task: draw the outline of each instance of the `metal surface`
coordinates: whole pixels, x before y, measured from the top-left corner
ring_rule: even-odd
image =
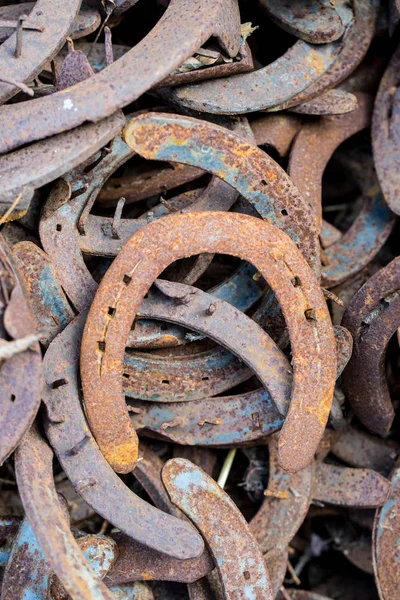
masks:
[[[107,520],[133,538],[149,547],[177,558],[193,558],[198,556],[203,548],[203,542],[190,525],[158,510],[132,493],[115,474],[104,459],[95,442],[87,425],[79,400],[78,369],[80,338],[86,315],[82,313],[80,317],[74,321],[52,342],[46,354],[44,364],[45,379],[47,386],[45,393],[47,416],[45,423],[46,432],[61,464],[75,488],[85,500],[90,505]]]
[[[376,172],[386,201],[393,212],[400,215],[399,168],[400,129],[399,122],[399,105],[400,95],[398,85],[398,74],[400,66],[400,45],[393,54],[380,83],[374,106],[372,129],[372,142]]]
[[[354,111],[357,107],[357,99],[355,95],[341,90],[329,90],[313,99],[295,106],[290,109],[292,112],[300,114],[317,115],[321,116],[326,115],[338,115],[348,113]]]
[[[344,115],[331,119],[320,119],[305,123],[296,137],[291,149],[288,170],[289,175],[302,194],[306,197],[312,206],[317,224],[317,229],[319,233],[322,225],[322,180],[324,171],[335,150],[346,140],[358,132],[368,127],[370,123],[372,108],[372,97],[358,93],[357,97],[358,107],[349,114]]]
[[[21,82],[29,82],[37,76],[46,62],[55,56],[64,43],[73,26],[81,5],[81,0],[71,0],[67,3],[63,0],[37,0],[34,4],[28,18],[30,23],[42,27],[42,31],[23,30],[23,53],[17,57],[13,54],[16,44],[17,30],[0,46],[0,65],[1,77]],[[9,84],[0,82],[0,103],[4,103],[20,90],[16,87]],[[20,145],[33,140],[28,140],[27,132],[23,129]],[[8,123],[6,127],[8,136],[10,123],[7,118]],[[19,111],[20,104],[14,107]],[[13,107],[9,106],[6,110]],[[109,116],[111,113],[103,116]]]
[[[0,464],[2,464],[17,447],[26,432],[33,422],[40,404],[42,384],[42,375],[41,354],[39,344],[31,342],[28,348],[15,354],[6,360],[2,360],[0,366],[0,396],[1,414],[0,423],[2,434],[0,438]],[[23,285],[23,281],[13,260],[12,254],[3,238],[0,234],[1,294],[1,337],[4,345],[6,339],[17,340],[36,333],[35,322],[29,306],[26,292]]]
[[[294,382],[290,409],[281,433],[280,458],[282,466],[295,471],[309,463],[322,435],[330,409],[336,372],[335,340],[325,301],[315,278],[296,247],[287,236],[264,221],[233,213],[194,213],[186,215],[172,215],[150,224],[133,236],[116,258],[103,279],[91,307],[82,340],[81,374],[86,412],[93,432],[106,458],[116,470],[126,472],[131,471],[137,459],[137,437],[131,425],[122,391],[122,358],[130,328],[142,300],[152,283],[168,264],[181,257],[210,251],[234,255],[253,263],[274,290],[286,318],[291,340],[294,370]],[[307,320],[306,311],[312,306],[316,319]],[[153,249],[157,249],[156,261]],[[133,279],[136,285],[129,285]]]
[[[177,324],[184,325],[191,330],[205,334],[238,356],[260,380],[271,395],[279,410],[286,415],[290,398],[291,378],[289,362],[270,337],[252,320],[230,304],[194,287],[164,280],[157,279],[154,289],[149,291],[148,296],[143,301],[136,316],[160,319]],[[130,395],[137,398],[146,397],[146,388],[152,390],[151,382],[147,380],[146,373],[142,372],[138,378],[137,383],[144,388],[142,394],[135,393],[136,386],[130,388]],[[180,398],[168,391],[169,381],[163,379],[165,391],[157,399],[162,401],[186,399],[186,394]],[[134,370],[125,372],[130,378],[135,375]],[[228,327],[231,322],[235,322],[235,329]]]
[[[225,598],[231,600],[246,597],[262,600],[273,598],[271,586],[262,555],[256,541],[252,535],[244,518],[232,500],[218,485],[214,480],[188,460],[177,458],[168,461],[162,471],[162,478],[172,502],[178,506],[195,524],[204,536],[216,563]]]
[[[111,115],[118,109],[131,103],[146,91],[163,79],[196,51],[209,37],[214,36],[229,56],[236,56],[240,46],[240,18],[236,0],[173,0],[161,19],[148,35],[126,54],[105,69],[88,80],[83,81],[67,91],[57,93],[13,106],[3,106],[0,111],[0,128],[7,130],[7,134],[0,142],[0,152],[6,152],[22,144],[44,138],[76,127],[88,120],[94,122]],[[141,76],[132,80],[131,76],[132,72],[140,72]],[[57,14],[52,0],[52,11]],[[50,0],[37,0],[44,3]],[[8,41],[1,47],[0,53]],[[157,61],[157,70],[153,67]],[[113,83],[118,80],[118,87]],[[13,70],[13,77],[17,75]]]
[[[74,314],[58,282],[50,259],[40,248],[31,242],[19,242],[13,246],[12,251],[18,266],[23,274],[27,294],[32,308],[37,330],[44,330],[44,335],[41,339],[41,344],[47,347],[53,338],[62,331],[73,318]]]
[[[380,510],[376,513],[373,532],[373,564],[375,575],[375,580],[379,591],[379,595],[382,600],[397,600],[399,593],[398,581],[400,574],[399,547],[398,543],[400,527],[400,512],[399,508],[400,498],[400,467],[398,461],[392,473],[391,479],[392,487],[385,503]]]
[[[113,600],[113,596],[104,585],[88,564],[72,534],[66,521],[55,489],[52,470],[53,453],[36,429],[31,428],[25,436],[16,454],[15,466],[18,485],[26,513],[36,538],[46,558],[68,593],[76,600],[85,600],[89,598],[101,600]]]
[[[379,3],[375,0],[354,0],[350,5],[346,2],[336,2],[335,7],[346,27],[346,31],[342,39],[340,51],[333,63],[320,78],[313,82],[303,91],[284,102],[275,106],[271,110],[283,110],[313,99],[344,81],[359,65],[365,56],[374,36],[378,13]]]
[[[284,420],[283,416],[279,413],[268,392],[262,389],[251,392],[229,396],[222,396],[197,400],[183,403],[177,402],[164,403],[133,400],[129,403],[134,409],[131,415],[132,422],[136,430],[141,434],[148,435],[182,444],[218,447],[232,446],[238,446],[261,440],[282,427]]]
[[[344,26],[339,14],[335,11],[335,5],[328,2],[324,3],[317,0],[296,0],[292,1],[268,0],[261,0],[261,5],[267,12],[271,19],[288,32],[308,42],[316,44],[320,44],[334,41],[342,36],[344,32]]]
[[[215,79],[221,77],[233,76],[237,74],[250,72],[254,70],[254,66],[251,51],[247,43],[242,40],[238,53],[232,62],[223,62],[220,64],[212,65],[186,72],[175,72],[159,83],[154,86],[154,89],[166,87],[173,87],[204,80]]]
[[[346,396],[356,414],[362,423],[375,433],[385,434],[389,429],[395,416],[386,379],[384,360],[387,345],[400,324],[400,259],[396,258],[368,280],[351,301],[343,317],[343,324],[352,334],[354,342],[353,354],[343,374],[343,383]]]
[[[73,39],[78,39],[88,35],[96,30],[100,26],[101,20],[100,13],[96,9],[83,5],[80,9],[73,23],[68,35]],[[17,4],[0,6],[0,20],[7,19],[16,20],[22,15],[26,14],[27,15],[31,12],[35,5],[35,2],[25,2]],[[0,43],[3,43],[9,36],[11,32],[9,28],[2,27],[0,23]],[[29,23],[29,19],[24,25],[25,26]]]
[[[197,111],[211,113],[232,115],[258,111],[281,105],[307,89],[313,81],[317,81],[327,71],[334,65],[341,48],[341,41],[316,46],[300,40],[295,43],[285,54],[269,65],[250,73],[241,74],[229,77],[179,87],[169,91],[167,97],[178,104]]]
[[[8,209],[17,195],[22,193],[30,199],[35,189],[54,180],[90,157],[116,135],[120,132],[124,125],[124,118],[120,111],[110,117],[96,124],[88,124],[74,130],[34,144],[4,156],[0,157],[0,181],[1,185],[0,202],[0,210],[2,214]],[[17,212],[14,218],[19,218],[20,214]],[[21,210],[20,203],[17,210]]]
[[[147,159],[160,160],[170,160],[201,167],[226,181],[252,204],[261,217],[289,234],[298,246],[318,277],[320,269],[319,249],[313,220],[308,203],[303,198],[281,167],[258,147],[217,125],[192,118],[160,113],[146,113],[131,120],[125,130],[125,141],[139,154]]]

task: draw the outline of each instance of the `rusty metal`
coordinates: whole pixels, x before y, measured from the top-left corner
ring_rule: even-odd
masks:
[[[257,375],[261,382],[270,393],[279,410],[286,415],[290,397],[291,378],[289,362],[270,337],[253,321],[240,311],[226,302],[193,287],[158,279],[155,283],[155,290],[149,291],[148,297],[144,299],[137,313],[139,317],[155,318],[182,325],[192,330],[205,334],[235,354]],[[154,393],[154,388],[143,371],[137,379],[137,383],[144,390],[140,394],[138,387],[133,385],[132,379],[135,375],[136,362],[133,369],[125,369],[124,376],[129,378],[130,387],[129,394],[137,398],[157,399],[152,396],[147,396],[148,392]],[[174,389],[169,390],[170,381],[163,379],[164,387],[157,400],[166,401],[187,400],[187,394],[179,398]],[[231,322],[235,323],[236,331],[226,327]],[[229,388],[225,386],[219,389],[223,391]],[[196,399],[202,396],[191,395]]]
[[[152,548],[178,558],[195,558],[202,552],[203,542],[191,526],[154,508],[131,492],[110,468],[97,447],[88,427],[79,402],[78,374],[79,348],[81,334],[86,315],[82,313],[80,317],[69,325],[52,343],[47,351],[44,363],[45,379],[47,385],[45,397],[48,412],[45,424],[47,434],[60,462],[79,494],[103,517],[136,540]],[[119,498],[119,504],[115,503],[116,493]]]
[[[68,88],[92,76],[94,72],[86,56],[80,51],[75,51],[73,41],[69,38],[67,38],[68,52],[61,64],[56,73],[55,93]]]
[[[291,108],[291,112],[300,114],[317,115],[321,116],[326,115],[338,115],[348,113],[354,111],[357,107],[357,99],[355,95],[341,90],[337,90],[330,90],[311,100],[302,103]]]
[[[23,53],[18,56],[13,55],[16,44],[18,29],[5,40],[0,48],[0,70],[3,77],[23,82],[28,82],[34,79],[40,72],[44,63],[54,57],[63,44],[71,28],[80,8],[81,0],[76,0],[66,3],[62,0],[38,0],[34,4],[28,18],[30,23],[42,27],[43,31],[22,30],[23,40]],[[18,92],[14,85],[0,83],[0,102],[4,103]],[[24,135],[21,144],[29,141]]]
[[[15,354],[6,360],[2,360],[0,366],[1,388],[1,424],[2,434],[0,438],[0,463],[2,464],[17,447],[27,430],[31,425],[35,417],[40,404],[42,383],[42,377],[41,356],[39,344],[30,342],[28,348]],[[23,284],[23,280],[14,262],[12,254],[4,240],[0,235],[0,254],[1,272],[0,276],[1,290],[1,322],[0,327],[3,346],[36,333],[34,318],[29,307],[27,295]],[[6,341],[8,337],[12,341]]]
[[[372,112],[372,97],[365,94],[357,94],[358,107],[349,114],[330,119],[321,119],[305,123],[295,139],[291,150],[288,170],[290,177],[310,203],[314,211],[318,232],[320,232],[322,224],[322,179],[324,171],[335,150],[347,139],[369,126]]]
[[[280,110],[287,109],[317,97],[322,93],[337,86],[347,78],[359,65],[365,56],[374,36],[378,13],[378,2],[374,0],[354,0],[350,7],[348,3],[336,2],[335,7],[346,27],[346,31],[342,39],[340,51],[332,65],[322,76],[310,85],[304,91],[283,102],[269,110]]]
[[[389,430],[394,417],[394,412],[386,379],[384,360],[387,344],[400,325],[399,316],[400,259],[395,259],[369,279],[353,298],[343,317],[343,324],[352,334],[354,342],[353,354],[343,374],[344,391],[348,400],[361,422],[373,432],[383,434]]]
[[[34,315],[37,331],[44,330],[44,335],[41,339],[41,343],[47,347],[51,340],[65,328],[70,321],[74,318],[74,314],[58,282],[51,262],[47,255],[32,242],[17,242],[12,251],[18,266],[23,274],[26,289]]]
[[[52,468],[53,452],[35,428],[31,428],[25,436],[16,453],[16,473],[19,489],[27,516],[36,538],[46,558],[68,593],[76,600],[87,600],[87,598],[95,598],[99,600],[113,600],[113,596],[103,584],[89,565],[83,555],[69,528],[55,490]]]
[[[37,143],[0,158],[0,181],[2,187],[0,197],[0,209],[3,215],[18,194],[24,194],[24,202],[19,201],[16,212],[12,213],[12,218],[21,218],[21,210],[26,211],[35,189],[55,179],[87,159],[118,133],[122,129],[124,122],[122,113],[116,113],[112,116],[98,123],[85,125],[72,131]]]
[[[338,458],[351,466],[372,469],[387,476],[393,468],[397,457],[400,455],[400,445],[393,440],[383,440],[375,436],[370,435],[360,430],[354,428],[342,431],[332,445],[331,452]]]
[[[250,72],[254,70],[254,65],[251,51],[247,43],[242,41],[238,53],[232,62],[223,62],[219,64],[212,65],[186,72],[175,72],[159,83],[154,86],[153,89],[183,85],[204,80],[215,79],[222,77],[232,76],[237,74]]]
[[[259,111],[282,105],[308,88],[313,81],[318,81],[328,69],[334,65],[341,48],[341,42],[337,41],[318,46],[299,40],[281,57],[269,65],[252,72],[174,88],[165,93],[166,97],[182,106],[202,112],[231,115]]]
[[[7,600],[22,600],[28,596],[39,599],[46,597],[49,592],[51,600],[58,600],[65,596],[65,591],[46,559],[26,517],[21,524],[18,532],[13,540],[2,583],[2,599]],[[74,535],[81,550],[96,574],[103,578],[115,561],[118,550],[115,542],[103,536],[87,535],[76,531]],[[68,513],[64,502],[62,502],[65,521]]]
[[[400,475],[399,462],[397,462],[393,470],[391,481],[392,485],[386,501],[380,510],[378,510],[375,517],[373,533],[373,564],[376,584],[379,591],[380,597],[384,600],[395,600],[398,595],[399,568],[398,551],[398,541],[400,526],[399,518],[400,484]]]
[[[82,340],[81,373],[85,405],[91,428],[106,458],[115,469],[125,472],[131,471],[137,459],[137,437],[131,426],[122,390],[122,359],[126,339],[142,299],[152,283],[168,264],[181,257],[208,251],[232,254],[253,263],[274,289],[286,317],[291,339],[295,377],[290,409],[281,433],[280,460],[286,469],[297,470],[309,462],[322,435],[331,403],[336,366],[334,336],[324,298],[311,271],[290,239],[277,229],[263,221],[234,213],[195,213],[186,215],[172,215],[150,224],[138,232],[124,247],[107,272],[92,304]],[[308,321],[304,312],[311,306],[316,310],[317,320]],[[306,341],[317,335],[320,341],[317,347]],[[98,395],[93,395],[95,388],[100,393],[102,410],[98,411]],[[164,248],[154,261],[153,248]],[[306,391],[315,387],[319,392],[316,396]],[[294,273],[302,284],[293,286]],[[134,274],[135,286],[130,285]],[[264,251],[258,250],[264,243]]]
[[[0,143],[0,152],[10,151],[23,143],[32,142],[77,127],[87,120],[96,121],[109,116],[117,110],[131,103],[146,91],[163,79],[196,51],[209,37],[214,36],[229,56],[235,57],[240,47],[240,25],[239,12],[236,0],[174,0],[158,23],[146,37],[126,54],[116,61],[102,72],[74,86],[67,94],[60,92],[13,106],[3,106],[0,112],[0,128],[6,127],[7,135]],[[10,75],[21,80],[20,72],[13,69]],[[0,67],[3,48],[11,41],[12,36],[0,48]],[[132,72],[140,72],[142,76],[132,80],[131,76]],[[52,9],[54,15],[59,14],[52,1]],[[151,65],[157,64],[157,70],[148,66],[150,56]],[[26,32],[27,34],[38,35],[37,32]],[[59,10],[63,13],[64,2]],[[80,2],[75,0],[78,10]],[[44,3],[50,0],[37,0]],[[71,13],[73,8],[68,4]],[[118,80],[118,86],[113,85]],[[164,51],[168,45],[168,52]]]
[[[273,21],[277,22],[279,26],[296,36],[310,43],[316,44],[320,44],[334,41],[342,36],[345,29],[342,21],[333,4],[328,3],[324,4],[314,0],[296,0],[293,2],[282,2],[275,0],[262,0],[261,4]]]
[[[168,461],[162,471],[162,478],[172,502],[178,506],[195,524],[204,536],[216,564],[225,598],[237,598],[243,595],[258,599],[273,598],[270,581],[261,552],[244,518],[232,500],[210,476],[186,459],[177,458]]]
[[[398,182],[399,162],[398,162],[400,139],[398,119],[399,101],[398,74],[400,63],[400,45],[393,54],[380,83],[375,102],[372,125],[372,142],[376,172],[386,201],[393,212],[400,215],[400,200]]]
[[[144,158],[155,160],[170,160],[201,167],[226,181],[251,203],[262,218],[286,232],[297,243],[306,259],[318,277],[320,270],[319,251],[314,222],[309,206],[280,166],[256,146],[245,141],[240,137],[217,125],[192,118],[160,113],[146,113],[131,120],[125,129],[125,141]]]
[[[182,444],[218,447],[238,446],[265,439],[269,435],[277,431],[282,427],[284,419],[277,409],[267,390],[260,390],[229,396],[221,396],[180,403],[164,403],[133,400],[128,403],[132,406],[131,419],[136,430],[141,434]]]
[[[84,5],[80,9],[72,24],[72,28],[68,34],[72,39],[78,39],[88,35],[93,32],[99,27],[101,19],[99,11],[95,9]],[[15,26],[10,24],[7,28],[2,22],[6,20],[15,21],[23,14],[29,14],[35,6],[35,2],[24,2],[24,3],[2,6],[0,8],[0,43],[3,43],[10,35],[10,28]],[[41,25],[30,24],[29,19],[24,22],[23,29],[40,28],[39,30],[45,30]]]

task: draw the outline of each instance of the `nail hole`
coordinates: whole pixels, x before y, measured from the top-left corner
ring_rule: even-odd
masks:
[[[306,309],[304,313],[307,320],[311,321],[315,321],[317,320],[316,316],[316,312],[315,309],[311,308],[310,309]]]
[[[108,307],[108,314],[110,317],[114,317],[116,312],[116,309],[112,307]]]
[[[129,373],[123,373],[123,377],[127,379],[129,379],[130,376]]]
[[[56,229],[58,232],[62,231],[62,226],[61,224],[57,224],[56,227]]]
[[[10,399],[11,402],[15,402],[16,398],[17,397],[13,394],[11,394]]]
[[[282,209],[281,212],[281,213],[283,216],[287,216],[288,214],[288,213],[286,209]]]
[[[262,179],[264,180],[260,180],[262,181],[260,182],[262,186],[264,186],[268,185],[266,181],[267,180]]]
[[[60,378],[62,379],[56,380],[51,384],[51,388],[54,389],[56,389],[63,386],[67,384],[69,382],[64,378]]]
[[[244,571],[243,574],[244,578],[246,581],[250,580],[250,575],[249,571]]]
[[[169,380],[162,380],[162,384],[169,384]]]
[[[132,278],[128,275],[125,274],[123,278],[123,281],[125,285],[127,285],[131,282]]]
[[[102,352],[106,351],[105,350],[105,342],[103,341],[99,341],[98,344],[98,349]]]
[[[209,377],[207,376],[203,377],[202,376],[202,381],[208,381],[209,379]]]
[[[302,285],[301,282],[300,278],[297,276],[295,276],[295,277],[291,279],[291,282],[294,287],[300,287]]]

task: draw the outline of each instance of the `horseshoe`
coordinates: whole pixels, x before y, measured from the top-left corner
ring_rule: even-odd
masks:
[[[345,34],[341,40],[318,46],[312,45],[300,40],[295,43],[284,55],[268,66],[253,72],[222,79],[175,88],[167,93],[170,99],[182,106],[202,112],[222,114],[237,114],[262,110],[283,110],[311,100],[339,84],[358,66],[365,55],[373,38],[377,16],[377,4],[372,0],[356,0],[352,3],[355,16],[345,3],[336,3],[336,9],[340,12],[341,20],[347,29]],[[288,72],[296,75],[288,81],[286,76]]]
[[[41,339],[41,344],[47,347],[53,338],[62,331],[73,318],[74,314],[58,282],[51,262],[47,255],[36,245],[28,241],[15,244],[12,251],[18,266],[23,273],[26,289],[34,315],[37,331],[44,330],[46,334]]]
[[[322,224],[322,179],[324,171],[335,150],[347,139],[369,126],[372,112],[372,97],[366,94],[356,93],[358,107],[352,112],[333,119],[320,119],[305,123],[296,137],[291,150],[288,168],[288,172],[294,183],[311,204],[316,219],[318,232],[320,232]]]
[[[0,142],[0,152],[7,152],[23,144],[54,135],[78,126],[87,121],[95,122],[112,114],[118,109],[131,103],[178,67],[212,36],[216,37],[222,48],[233,58],[238,52],[240,47],[240,16],[236,0],[173,0],[158,23],[144,39],[127,53],[101,72],[69,89],[27,102],[20,103],[16,106],[4,106],[0,111],[0,128],[4,127],[8,134]],[[140,73],[133,83],[131,76],[132,72]],[[51,0],[52,10],[57,14],[53,0]],[[157,61],[157,69],[149,68],[150,63],[153,67]],[[169,51],[165,53],[167,39]],[[39,0],[44,3],[50,0]]]
[[[338,458],[342,461],[354,467],[368,468],[381,473],[386,476],[392,471],[396,459],[400,454],[400,445],[392,440],[384,440],[354,428],[349,428],[348,430],[342,431],[336,440],[335,439],[330,451]]]
[[[244,595],[258,600],[273,599],[271,586],[263,557],[254,538],[251,533],[244,518],[232,500],[210,476],[186,459],[177,458],[168,460],[162,471],[162,480],[172,501],[194,522],[207,540],[207,544],[215,561],[225,597],[234,599]],[[210,500],[214,508],[210,511]]]
[[[238,136],[217,125],[188,117],[159,113],[147,113],[131,120],[125,129],[125,140],[136,152],[147,159],[168,160],[199,166],[226,181],[252,204],[261,217],[269,221],[290,235],[298,246],[318,277],[320,269],[320,262],[314,222],[308,205],[281,167],[266,154],[256,146],[249,143]]]
[[[42,28],[42,31],[23,30],[23,50],[20,56],[16,57],[14,53],[17,34],[15,30],[0,47],[0,67],[1,77],[21,82],[28,82],[33,80],[40,72],[47,61],[57,54],[73,26],[81,5],[81,0],[72,0],[66,3],[61,0],[36,0],[29,15],[29,23]],[[19,89],[11,84],[0,82],[0,104],[5,102],[17,93]],[[13,134],[8,126],[3,130],[8,132],[3,138],[7,146],[7,140],[12,143],[9,149],[13,149]],[[20,141],[18,145],[31,141],[25,137],[25,132],[21,131]]]
[[[80,10],[72,24],[72,28],[68,36],[75,40],[93,33],[101,25],[101,18],[100,14],[96,9],[86,6],[81,6]],[[0,19],[10,19],[16,21],[22,15],[28,15],[34,8],[36,2],[26,2],[14,5],[8,5],[0,7]],[[2,43],[8,38],[10,33],[9,28],[4,27],[0,27],[0,43]]]
[[[190,402],[171,402],[165,403],[162,395],[157,402],[139,401],[136,393],[130,392],[135,399],[129,403],[133,408],[131,417],[135,430],[147,434],[167,439],[180,444],[222,446],[247,444],[252,441],[259,440],[282,428],[283,418],[287,411],[287,405],[282,401],[279,412],[267,389],[260,389],[255,391],[237,395],[208,398],[204,397]],[[351,355],[352,341],[350,334],[343,328],[335,328],[338,360],[337,377],[341,374]],[[285,397],[291,393],[288,386]],[[291,373],[289,365],[286,370]],[[286,384],[290,386],[290,378]]]
[[[295,106],[290,109],[291,112],[300,114],[317,115],[321,116],[328,115],[327,116],[345,114],[354,111],[357,107],[357,99],[355,95],[341,90],[332,89],[325,92],[315,98]]]
[[[306,468],[294,474],[289,475],[279,467],[277,438],[274,434],[268,441],[270,466],[268,486],[263,504],[249,525],[263,553],[267,556],[275,552],[281,553],[286,549],[302,524],[312,502],[317,501],[341,506],[358,506],[364,508],[383,506],[390,487],[390,482],[384,477],[368,469],[352,469],[314,461]]]
[[[399,536],[400,526],[400,513],[399,509],[400,497],[400,471],[399,462],[397,462],[393,471],[391,479],[392,485],[385,504],[376,513],[373,530],[373,551],[372,553],[376,584],[378,589],[381,600],[395,600],[398,596],[398,579],[400,572],[400,568],[398,558],[399,554],[397,541]]]
[[[218,447],[239,446],[261,440],[282,428],[284,419],[277,409],[268,391],[262,389],[232,396],[205,398],[187,403],[163,403],[134,400],[133,405],[134,410],[131,415],[133,426],[139,433],[181,444]]]
[[[42,375],[41,354],[39,344],[32,339],[31,345],[26,349],[1,362],[0,370],[1,390],[0,401],[2,408],[0,421],[2,433],[0,440],[0,465],[4,462],[17,447],[33,422],[40,404],[42,384]],[[12,254],[0,233],[0,260],[3,281],[1,297],[3,308],[1,312],[1,324],[0,329],[2,338],[8,337],[15,341],[36,332],[33,316],[30,310],[21,276],[15,265]]]
[[[295,246],[281,231],[263,221],[235,213],[194,213],[186,215],[171,215],[150,224],[133,236],[116,258],[103,279],[91,307],[82,340],[81,374],[86,410],[91,428],[107,460],[118,472],[129,472],[133,468],[137,458],[137,437],[131,425],[122,391],[122,361],[125,344],[132,322],[143,298],[152,283],[168,264],[181,257],[204,252],[217,252],[235,255],[254,264],[274,290],[280,303],[288,325],[292,344],[294,371],[294,385],[291,406],[281,433],[280,444],[280,463],[289,470],[298,470],[310,461],[321,437],[328,417],[333,391],[336,365],[334,337],[325,301],[314,276]],[[306,312],[311,308],[317,320],[308,321]],[[154,261],[153,248],[164,248]],[[307,392],[307,388],[319,390],[318,396]],[[104,416],[100,416],[95,407],[100,403]],[[93,393],[95,389],[101,392],[95,399]],[[113,357],[112,366],[109,360],[111,348]],[[134,276],[135,286],[129,286]],[[315,344],[316,335],[320,342]]]
[[[276,22],[281,28],[295,36],[307,42],[314,44],[322,44],[334,41],[340,38],[344,32],[344,26],[339,14],[337,12],[334,5],[328,4],[322,4],[313,0],[296,0],[293,2],[280,2],[276,0],[261,0],[261,6],[265,9],[272,21]]]
[[[118,135],[111,144],[111,152],[107,155],[86,174],[79,169],[66,175],[54,188],[43,211],[39,229],[42,245],[51,257],[61,284],[76,308],[80,311],[89,307],[97,287],[86,266],[77,245],[77,237],[84,249],[97,254],[101,248],[101,254],[115,256],[120,250],[125,240],[146,224],[151,217],[135,220],[122,220],[118,228],[118,235],[115,240],[111,235],[107,236],[105,232],[111,233],[113,220],[101,218],[86,214],[84,231],[77,235],[76,226],[82,219],[82,211],[93,202],[100,190],[104,181],[134,154],[132,150]],[[223,195],[221,209],[232,205],[237,196],[225,183],[212,181],[205,195],[199,198],[198,208],[204,210],[212,200],[216,189]],[[69,249],[69,261],[65,260],[65,248]],[[88,237],[88,246],[83,245]],[[69,202],[71,195],[76,196]],[[191,210],[196,209],[192,204]]]
[[[48,412],[45,422],[46,433],[64,470],[77,491],[94,510],[128,535],[149,547],[179,559],[196,557],[202,552],[203,542],[190,525],[155,508],[132,493],[115,474],[104,459],[95,442],[86,423],[79,401],[78,379],[79,342],[86,314],[82,313],[80,317],[74,321],[51,343],[44,360],[44,372],[47,385],[45,398]],[[117,493],[120,501],[116,504],[115,500]]]
[[[340,14],[342,20],[346,27],[346,31],[342,39],[341,47],[336,59],[330,68],[318,79],[301,92],[286,101],[271,108],[272,111],[288,109],[310,100],[340,84],[358,67],[365,56],[374,36],[378,13],[378,4],[373,0],[352,0],[352,11],[347,4],[336,3],[336,8]]]
[[[7,563],[2,583],[2,600],[22,600],[30,595],[34,598],[42,598],[47,597],[50,585],[57,585],[57,591],[65,593],[59,581],[55,582],[52,570],[37,540],[27,518],[25,518],[21,524],[20,528],[13,542],[9,559]],[[85,534],[76,540],[88,562],[98,576],[102,579],[116,559],[117,546],[113,540],[104,536],[98,536]],[[53,588],[50,592],[50,598],[57,597]],[[68,520],[68,511],[64,510],[64,519]]]
[[[394,416],[394,411],[390,398],[384,366],[384,359],[387,345],[390,339],[400,325],[399,317],[400,303],[400,257],[391,262],[368,280],[354,297],[347,308],[343,317],[343,325],[351,332],[354,342],[353,354],[343,374],[343,380],[344,392],[354,411],[362,423],[372,431],[383,435],[390,429]]]
[[[291,382],[289,362],[270,337],[251,319],[230,304],[194,287],[158,279],[155,283],[156,290],[150,291],[148,297],[143,300],[138,312],[138,316],[155,318],[186,326],[193,330],[205,334],[235,354],[254,372],[271,395],[280,411],[285,414],[289,403]],[[236,326],[236,332],[231,330],[227,337],[226,322],[234,322]],[[166,391],[163,401],[175,397]],[[125,371],[129,377],[129,372]]]
[[[233,115],[265,110],[276,106],[280,106],[308,88],[311,82],[316,81],[335,64],[341,48],[341,40],[318,46],[299,40],[282,56],[269,65],[252,72],[183,86],[166,91],[162,94],[172,102],[189,109],[207,113]],[[296,77],[286,78],[287,73],[294,73]]]
[[[24,203],[19,203],[17,212],[13,213],[14,218],[20,218],[22,210],[26,210],[29,206],[34,190],[54,180],[64,173],[80,164],[94,154],[110,140],[121,131],[124,124],[124,117],[120,111],[110,117],[96,124],[84,125],[77,129],[34,144],[5,156],[0,157],[0,179],[2,186],[0,198],[0,211],[5,212],[19,194],[23,195]]]
[[[398,184],[400,135],[399,115],[400,95],[398,84],[398,75],[400,64],[400,45],[393,54],[380,83],[375,102],[372,123],[372,142],[376,172],[386,201],[393,212],[400,215],[400,196]]]
[[[76,600],[86,600],[90,598],[98,600],[115,600],[113,594],[108,590],[88,564],[70,530],[57,496],[54,484],[52,463],[54,458],[51,449],[35,429],[31,428],[26,434],[16,453],[15,461],[16,475],[18,486],[26,514],[36,538],[46,558],[68,593]]]

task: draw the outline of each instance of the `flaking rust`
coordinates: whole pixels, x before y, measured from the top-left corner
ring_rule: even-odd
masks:
[[[188,460],[179,458],[168,460],[162,471],[162,478],[172,502],[180,508],[201,531],[215,560],[225,597],[233,600],[246,596],[261,600],[273,598],[271,586],[262,555],[256,541],[252,535],[244,518],[231,499],[218,485],[213,479]]]
[[[335,339],[326,304],[315,277],[295,246],[286,235],[267,223],[244,215],[224,213],[194,213],[186,215],[173,215],[150,224],[133,236],[120,253],[104,277],[91,307],[82,340],[81,373],[85,405],[91,428],[106,458],[117,471],[126,472],[132,470],[137,459],[137,437],[131,425],[122,391],[122,362],[126,339],[141,302],[153,282],[170,263],[179,258],[203,252],[218,252],[234,255],[253,263],[275,291],[286,319],[291,339],[295,375],[290,408],[280,437],[280,462],[288,470],[298,470],[309,463],[323,433],[330,408],[336,371]],[[313,308],[315,318],[310,320],[305,312]],[[102,414],[98,410],[98,390],[101,396]],[[156,262],[151,248],[159,249]],[[319,340],[318,344],[313,343],[316,335]]]

